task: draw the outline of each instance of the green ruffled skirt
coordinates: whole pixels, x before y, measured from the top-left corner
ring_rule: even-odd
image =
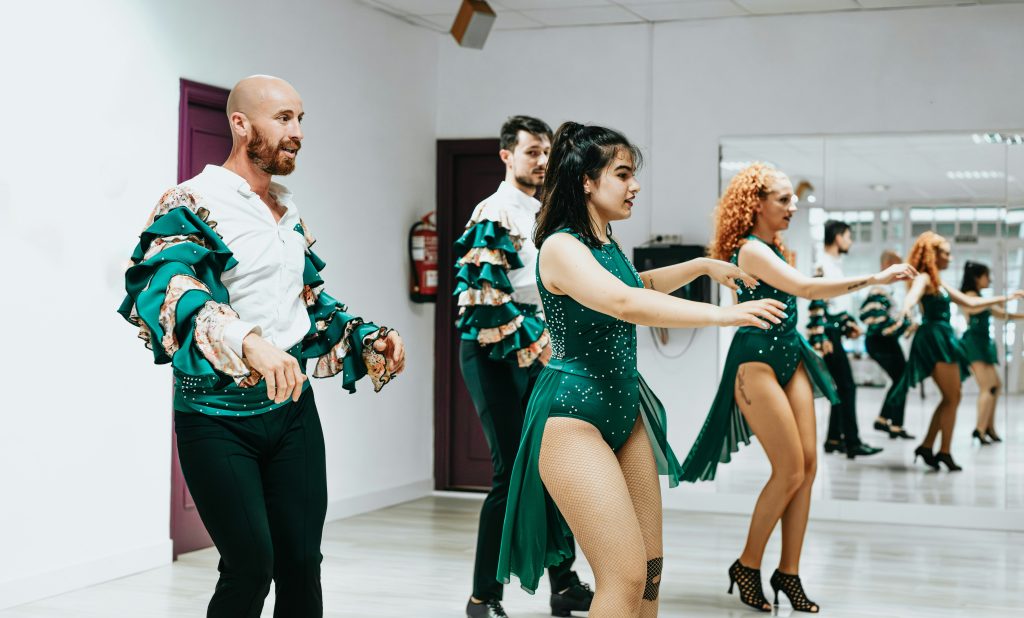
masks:
[[[980,362],[995,365],[999,364],[997,348],[994,340],[986,336],[980,336],[967,332],[961,337],[960,342],[969,363]]]
[[[795,332],[783,335],[748,331],[741,329],[735,335],[730,346],[718,391],[702,428],[683,465],[682,480],[689,482],[714,480],[718,463],[728,463],[741,444],[749,445],[753,434],[735,400],[735,380],[740,365],[749,362],[763,362],[772,366],[781,385],[786,386],[802,362],[810,378],[815,397],[826,397],[834,404],[840,402],[832,378],[824,362],[803,336]]]
[[[886,400],[886,404],[897,402],[899,397],[905,397],[909,390],[931,376],[937,362],[959,364],[961,382],[970,376],[968,357],[963,345],[957,338],[950,323],[941,321],[923,323],[916,332],[908,358],[906,369],[901,379],[895,388],[891,389]]]
[[[603,381],[560,371],[549,366],[539,376],[529,402],[522,436],[511,479],[498,563],[497,580],[509,584],[512,574],[518,578],[523,589],[531,593],[535,592],[541,577],[547,567],[559,564],[572,554],[572,535],[567,523],[549,497],[540,477],[538,462],[545,425],[552,409],[560,407],[555,398],[565,386],[575,387],[579,381],[599,382]],[[635,380],[638,392],[625,394],[638,408],[649,438],[659,474],[668,476],[671,487],[678,485],[681,471],[679,464],[667,441],[665,409],[640,375]],[[614,413],[610,404],[608,414],[621,414],[616,406]]]

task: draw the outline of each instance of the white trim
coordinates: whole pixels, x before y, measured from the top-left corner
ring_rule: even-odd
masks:
[[[432,477],[406,484],[369,493],[329,501],[327,511],[326,521],[334,521],[384,508],[430,495],[433,489],[434,483]]]
[[[1024,532],[1024,518],[1019,510],[945,505],[913,504],[902,504],[837,500],[816,500],[812,498],[810,519],[821,521],[840,521],[1000,531]],[[668,488],[662,483],[663,509],[675,511],[730,514],[750,517],[757,497],[738,494],[720,494],[707,491],[683,491]],[[432,496],[473,500],[484,500],[486,493],[456,491],[433,491]]]
[[[434,490],[431,495],[434,497],[455,498],[460,499],[484,501],[488,493],[481,491],[466,491],[444,490]]]
[[[945,505],[913,504],[900,504],[876,502],[812,499],[810,516],[811,520],[825,520],[921,526],[1020,532],[1024,531],[1024,521],[1019,510]],[[753,509],[756,496],[722,494],[668,490],[664,494],[663,507],[672,510],[715,513],[750,515]]]
[[[172,560],[172,543],[170,538],[157,543],[90,561],[17,579],[0,582],[0,609],[8,608],[116,579],[169,564]]]

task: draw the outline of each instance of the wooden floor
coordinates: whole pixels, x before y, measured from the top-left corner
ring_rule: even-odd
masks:
[[[983,447],[970,437],[976,422],[976,396],[966,394],[959,408],[951,455],[965,470],[951,475],[944,468],[938,474],[913,459],[913,451],[920,443],[939,398],[933,385],[928,381],[925,399],[916,390],[909,395],[906,411],[906,431],[916,436],[915,440],[892,440],[872,427],[886,390],[878,388],[858,388],[858,419],[861,440],[884,449],[883,453],[850,461],[840,454],[820,455],[814,497],[827,499],[920,504],[941,504],[972,507],[1024,509],[1024,395],[1014,395],[999,401],[997,425],[1005,442]],[[763,486],[770,468],[762,448],[755,444],[741,450],[729,465],[719,467],[715,483],[716,491],[733,494],[756,495]],[[828,427],[829,407],[825,400],[817,400],[817,413],[819,443],[824,442]]]
[[[916,526],[879,526],[833,522],[810,522],[801,572],[810,596],[822,605],[825,615],[836,617],[1006,617],[1024,615],[1024,538],[1023,534],[956,530]],[[327,524],[324,542],[323,584],[326,612],[328,617],[460,617],[469,591],[479,497],[436,496]],[[186,555],[173,565],[1,612],[0,618],[178,618],[205,615],[205,605],[215,583],[217,555],[212,549]],[[661,616],[755,616],[727,593],[726,569],[737,556],[745,536],[746,518],[668,511],[665,520],[666,562],[661,594]],[[513,618],[539,618],[548,615],[546,583],[533,598],[514,585],[507,587],[505,607]],[[779,551],[777,533],[765,555],[765,586]],[[577,568],[586,581],[594,581],[582,558]],[[272,616],[272,597],[262,616]],[[784,601],[780,615],[792,614]]]

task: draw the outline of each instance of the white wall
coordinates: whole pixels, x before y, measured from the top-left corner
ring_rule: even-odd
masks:
[[[646,148],[649,165],[640,178],[647,190],[641,194],[634,220],[616,227],[632,244],[647,237],[647,231],[682,234],[685,242],[705,243],[711,231],[711,211],[718,197],[718,143],[723,136],[748,135],[919,131],[1019,127],[1020,101],[1024,99],[1024,38],[1019,36],[1024,6],[1006,5],[708,20],[657,24],[652,28],[638,26],[493,32],[482,53],[459,49],[441,40],[438,133],[442,138],[492,135],[504,114],[532,110],[554,122],[570,118],[617,126]],[[670,411],[670,438],[682,459],[697,433],[717,387],[717,332],[700,330],[686,356],[672,362],[655,355],[646,332],[640,332],[640,368]],[[666,493],[666,505],[683,505],[693,492],[713,490],[711,483]],[[676,332],[672,349],[680,350],[690,333]],[[646,82],[653,88],[649,96],[642,93]]]
[[[329,264],[324,276],[332,293],[365,317],[397,327],[407,339],[419,343],[433,340],[433,310],[406,301],[405,233],[415,216],[433,207],[436,36],[347,0],[319,0],[290,6],[265,0],[149,2],[67,0],[54,3],[21,2],[4,8],[0,110],[7,121],[0,157],[0,254],[7,274],[0,314],[5,333],[2,364],[4,392],[0,466],[0,607],[169,562],[170,371],[155,365],[131,328],[114,311],[123,296],[121,272],[149,210],[163,191],[176,182],[179,77],[226,87],[249,73],[270,73],[289,79],[305,98],[307,139],[297,171],[287,181],[320,241],[316,250]],[[408,372],[375,397],[368,383],[350,397],[335,379],[314,384],[327,438],[330,517],[425,494],[432,487],[432,347],[410,345]]]
[[[542,118],[554,129],[567,120],[616,128],[649,154],[650,26],[636,25],[492,32],[483,50],[461,49],[449,35],[439,37],[437,129],[439,139],[497,137],[502,124],[510,115],[525,114]],[[648,238],[651,214],[649,197],[652,192],[649,172],[641,170],[641,197],[630,221],[613,225],[614,233],[630,248]]]

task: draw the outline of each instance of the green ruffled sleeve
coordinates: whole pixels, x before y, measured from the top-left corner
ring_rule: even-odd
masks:
[[[827,322],[827,317],[826,313],[827,305],[826,301],[818,299],[810,301],[808,312],[808,320],[806,329],[807,335],[807,339],[814,349],[820,352],[822,349],[822,344],[826,340],[825,329]]]
[[[386,338],[394,329],[367,322],[349,312],[347,306],[323,290],[324,282],[319,273],[327,265],[311,249],[315,242],[304,222],[295,225],[295,231],[303,235],[307,243],[303,280],[303,296],[310,318],[310,328],[302,343],[302,359],[316,359],[316,364],[312,377],[325,378],[342,374],[342,386],[352,394],[356,389],[356,382],[368,374],[377,393],[396,376],[387,370],[385,357],[373,348],[374,341]]]
[[[860,319],[867,327],[867,334],[871,336],[877,335],[890,336],[900,336],[906,331],[910,324],[909,320],[902,318],[896,321],[890,313],[892,302],[889,296],[884,290],[876,288],[870,291],[868,296],[861,305],[859,315]]]
[[[208,211],[198,205],[198,198],[186,187],[177,187],[165,193],[158,204],[131,257],[132,265],[125,273],[126,296],[117,311],[128,321],[139,328],[139,336],[153,352],[154,362],[160,364],[170,363],[177,372],[192,377],[200,387],[221,387],[233,381],[240,386],[251,386],[260,379],[224,341],[224,329],[240,325],[239,315],[230,307],[227,290],[221,282],[222,273],[237,264],[231,252],[214,230],[216,223],[210,220]]]
[[[837,314],[833,314],[827,315],[829,326],[840,331],[842,335],[848,337],[851,333],[853,329],[857,327],[857,321],[847,312],[844,311]]]
[[[516,233],[500,221],[484,218],[487,206],[480,206],[471,219],[466,231],[454,244],[457,271],[454,295],[458,297],[459,315],[456,325],[464,339],[476,340],[482,345],[493,345],[489,356],[496,360],[513,360],[521,367],[528,367],[539,358],[549,342],[548,333],[535,305],[514,302],[512,298],[514,288],[509,279],[508,271],[524,267],[518,253],[522,241]]]

